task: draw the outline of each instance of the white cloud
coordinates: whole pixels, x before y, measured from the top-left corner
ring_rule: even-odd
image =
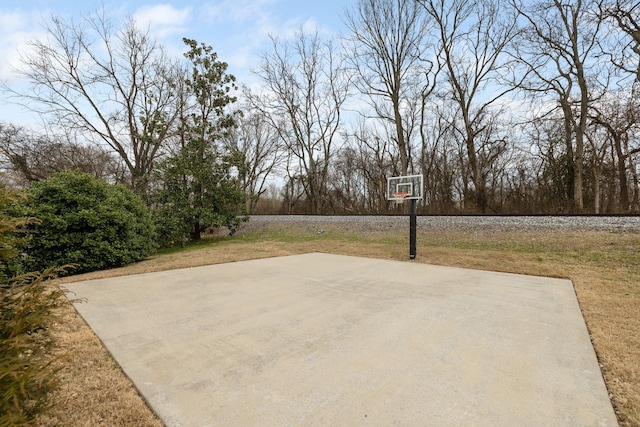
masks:
[[[249,21],[263,21],[268,15],[264,6],[269,6],[274,4],[274,0],[224,0],[203,5],[203,17],[208,20],[227,23],[232,22],[237,24]]]
[[[0,13],[0,27],[2,27],[4,33],[12,33],[20,30],[24,27],[27,20],[25,15],[21,13],[14,13],[7,12],[3,13]]]
[[[156,37],[161,38],[174,34],[184,32],[188,25],[192,11],[189,7],[181,9],[177,9],[170,5],[166,4],[159,4],[159,5],[140,7],[133,15],[133,19],[140,25],[144,27],[149,26],[150,30]]]
[[[40,15],[14,12],[9,13],[0,11],[0,26],[3,30],[3,34],[0,40],[0,68],[0,80],[10,83],[18,77],[13,69],[20,67],[20,54],[26,52],[28,48],[27,41],[44,37],[39,31],[38,23],[42,21]]]
[[[314,18],[311,18],[304,21],[297,19],[289,20],[282,24],[275,27],[267,28],[265,33],[274,36],[280,40],[287,40],[295,38],[299,33],[302,30],[304,34],[310,35],[316,32],[321,35],[329,35],[332,33],[321,26],[320,26]]]
[[[9,13],[0,11],[0,26],[3,30],[3,34],[0,40],[0,80],[11,88],[19,90],[25,85],[14,69],[21,67],[21,53],[26,54],[28,50],[28,40],[43,37],[36,30],[37,24],[40,20],[40,16],[13,12]],[[29,126],[37,122],[36,118],[21,107],[15,104],[11,94],[7,92],[0,92],[0,121],[20,125]]]
[[[198,15],[200,34],[195,35],[197,40],[211,45],[219,53],[219,58],[229,64],[229,72],[236,75],[242,84],[251,78],[250,69],[254,68],[260,52],[267,44],[268,40],[267,35],[270,30],[278,27],[277,19],[272,13],[279,0],[222,0],[204,4],[201,11]]]

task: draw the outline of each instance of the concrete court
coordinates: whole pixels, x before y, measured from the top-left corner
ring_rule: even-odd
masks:
[[[167,426],[615,426],[617,423],[571,282],[566,280],[443,267],[414,263],[314,253],[67,284],[68,289],[89,301],[76,307]]]

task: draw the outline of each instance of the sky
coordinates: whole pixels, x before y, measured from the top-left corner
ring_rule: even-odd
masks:
[[[11,68],[20,66],[19,51],[24,51],[26,40],[42,37],[42,21],[55,16],[76,22],[85,16],[104,8],[115,23],[130,15],[144,28],[148,25],[152,35],[173,54],[178,57],[186,50],[181,38],[186,37],[211,46],[218,54],[219,59],[229,64],[228,72],[236,76],[239,83],[250,85],[255,78],[251,71],[258,65],[260,54],[269,48],[268,34],[286,38],[299,29],[316,30],[323,34],[337,34],[343,29],[342,18],[345,8],[356,0],[331,0],[315,1],[293,0],[211,0],[199,1],[189,0],[156,2],[140,0],[119,1],[105,0],[0,0],[0,79],[10,85],[22,84]],[[24,122],[17,110],[6,103],[6,94],[0,93],[0,122]]]

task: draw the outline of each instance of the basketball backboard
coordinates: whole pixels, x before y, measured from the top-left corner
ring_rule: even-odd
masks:
[[[387,199],[394,201],[402,201],[408,199],[422,199],[424,190],[423,179],[423,174],[413,175],[392,177],[387,178]]]

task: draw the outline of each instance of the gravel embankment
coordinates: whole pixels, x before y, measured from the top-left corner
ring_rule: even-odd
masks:
[[[519,231],[547,231],[554,230],[577,231],[603,231],[621,233],[640,233],[640,216],[615,216],[611,217],[595,216],[418,216],[417,221],[418,230],[454,230],[466,232]],[[349,231],[373,231],[404,230],[408,228],[409,216],[323,216],[301,215],[258,215],[251,217],[249,222],[243,225],[239,231],[240,233],[260,229],[273,224],[306,227],[310,227],[321,231],[325,228],[337,228]]]

